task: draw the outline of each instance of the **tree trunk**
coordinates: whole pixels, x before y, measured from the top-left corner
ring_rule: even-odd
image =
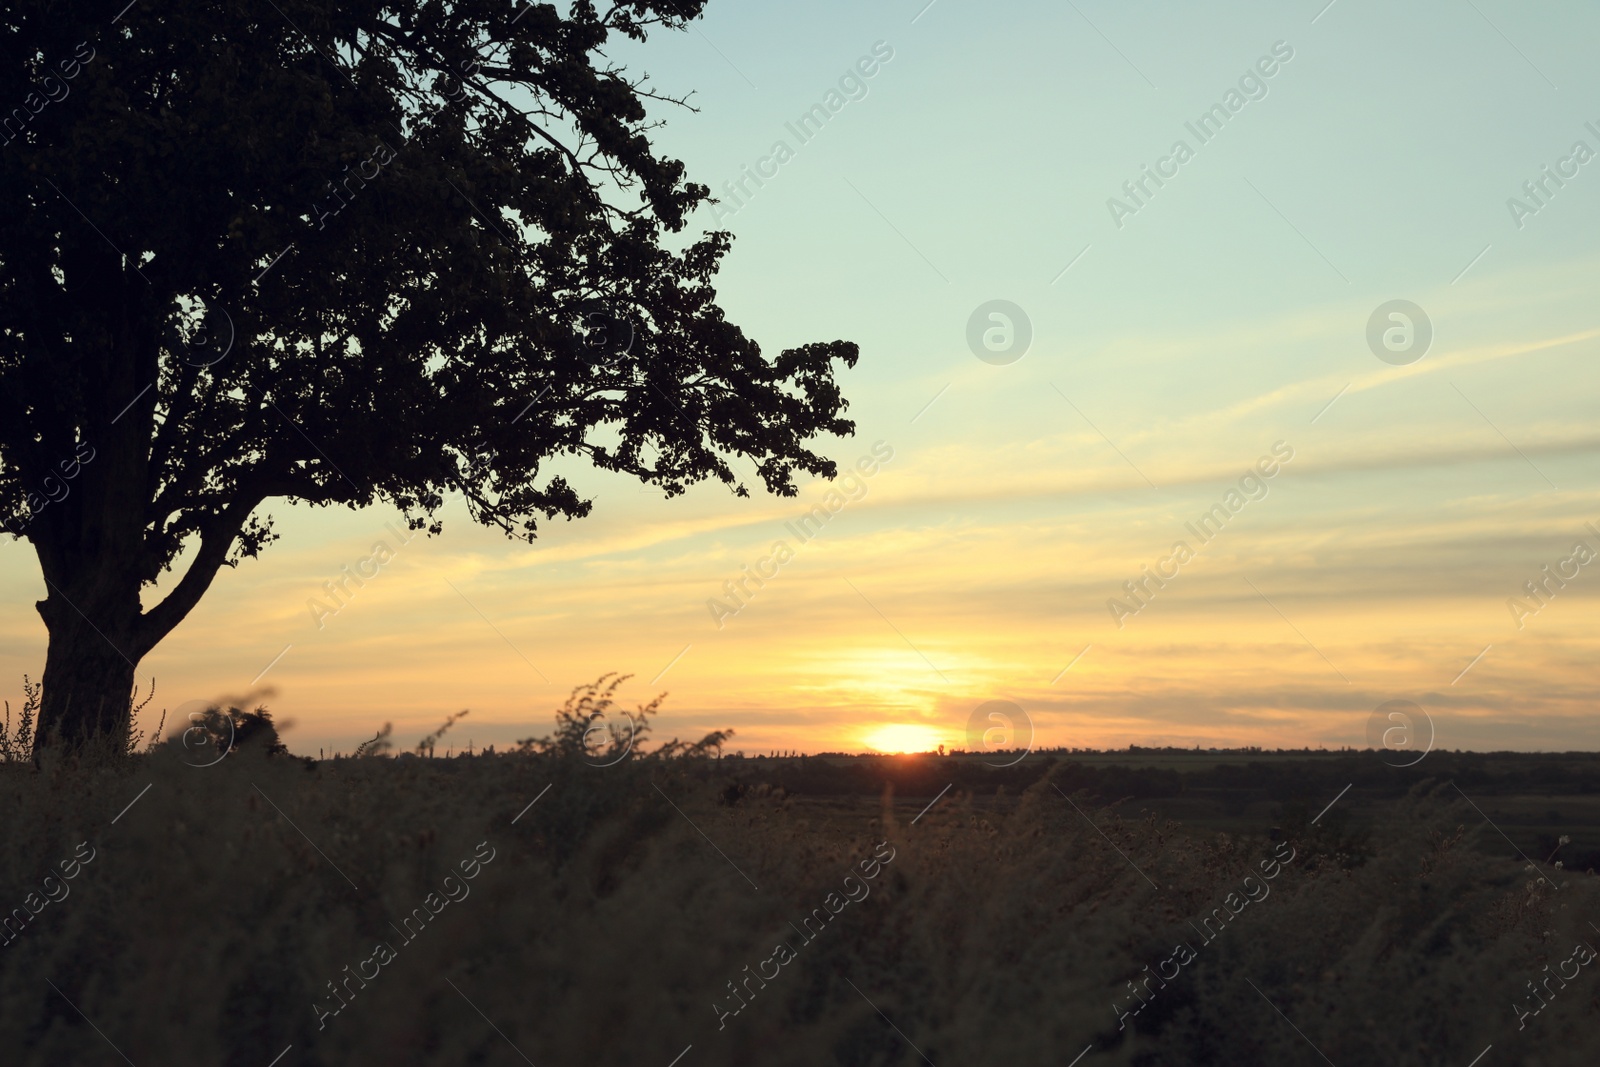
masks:
[[[132,610],[107,610],[104,603],[74,596],[71,603],[61,591],[52,588],[50,598],[37,604],[49,632],[40,711],[35,735],[35,753],[56,744],[79,745],[99,738],[116,745],[125,743],[129,726],[130,702],[139,652],[133,639],[138,613],[138,596],[132,598]]]

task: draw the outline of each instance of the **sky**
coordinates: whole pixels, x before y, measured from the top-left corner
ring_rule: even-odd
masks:
[[[695,108],[658,107],[657,145],[723,198],[693,220],[736,235],[718,285],[723,308],[766,352],[839,337],[861,345],[860,365],[841,375],[857,435],[819,441],[842,480],[804,482],[796,499],[737,498],[713,483],[673,500],[615,475],[571,469],[596,506],[587,520],[548,523],[533,547],[474,526],[452,501],[442,536],[399,540],[393,507],[352,512],[272,505],[282,540],[217,580],[205,600],[139,667],[173,726],[197,702],[249,697],[272,708],[293,751],[348,750],[389,721],[404,748],[464,707],[472,711],[440,744],[485,746],[550,732],[553,710],[577,684],[622,671],[629,707],[666,692],[655,740],[733,729],[730,751],[977,747],[993,700],[1013,706],[1011,741],[1039,746],[1364,746],[1389,701],[1413,701],[1416,735],[1444,749],[1594,749],[1595,594],[1600,582],[1600,499],[1595,492],[1600,196],[1600,75],[1588,54],[1600,12],[1580,3],[1420,2],[979,4],[964,0],[789,4],[714,0],[694,28],[610,53]],[[27,543],[0,546],[0,692],[19,705],[23,675],[42,671],[46,634],[33,606],[45,589]],[[332,614],[313,603],[383,539],[393,555]],[[805,540],[792,527],[817,504],[832,516]],[[736,598],[727,589],[751,571],[772,575]],[[815,104],[827,123],[795,132]]]

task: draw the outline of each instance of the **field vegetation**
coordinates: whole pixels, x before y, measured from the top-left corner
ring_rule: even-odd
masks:
[[[1592,873],[1563,864],[1564,841],[1535,856],[1523,843],[1545,831],[1531,822],[1496,830],[1495,810],[1573,811],[1595,791],[1588,756],[1494,758],[1436,753],[1414,771],[1385,779],[1371,753],[1236,762],[1209,752],[1193,771],[1048,752],[1001,771],[964,757],[752,759],[727,756],[722,733],[691,743],[650,741],[651,704],[622,717],[614,680],[579,690],[558,713],[554,734],[493,755],[393,755],[374,743],[361,756],[311,761],[283,750],[265,710],[219,709],[206,734],[33,760],[9,724],[0,779],[8,846],[1,851],[0,1045],[9,1064],[389,1065],[393,1064],[846,1065],[1093,1064],[1467,1064],[1492,1045],[1482,1063],[1593,1064],[1600,977],[1574,945],[1600,943],[1600,890]],[[1154,810],[1183,801],[1227,829]],[[1530,786],[1559,780],[1565,793],[1528,802]],[[198,758],[231,734],[236,742],[212,766]]]

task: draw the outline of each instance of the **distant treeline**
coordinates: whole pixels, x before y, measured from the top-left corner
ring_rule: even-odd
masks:
[[[720,768],[739,784],[779,786],[788,793],[811,796],[881,794],[888,784],[901,797],[933,796],[948,786],[974,795],[1018,794],[1059,764],[1058,784],[1066,791],[1083,790],[1104,799],[1177,797],[1187,794],[1244,792],[1283,802],[1343,789],[1347,784],[1369,796],[1399,796],[1424,780],[1453,781],[1472,795],[1578,795],[1600,793],[1600,753],[1431,752],[1413,767],[1393,767],[1394,753],[1357,750],[1293,758],[1293,753],[1135,749],[1128,752],[1084,753],[1065,751],[1033,753],[1011,766],[996,766],[966,755],[858,756],[835,754],[774,758],[724,758]],[[1104,761],[1122,757],[1134,765],[1146,754],[1159,754],[1165,761],[1180,753],[1193,761],[1194,766],[1145,767]]]

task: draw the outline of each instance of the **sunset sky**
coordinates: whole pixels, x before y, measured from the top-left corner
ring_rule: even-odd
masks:
[[[787,528],[830,491],[810,481],[789,501],[704,485],[678,499],[573,465],[570,477],[596,500],[590,519],[547,524],[537,546],[510,543],[448,507],[444,535],[395,543],[396,512],[270,507],[283,537],[259,559],[222,573],[196,611],[140,665],[159,687],[154,709],[263,689],[295,752],[351,747],[389,720],[403,748],[464,707],[451,743],[484,745],[550,732],[552,711],[574,685],[621,670],[632,703],[668,692],[657,739],[735,728],[731,749],[856,750],[892,737],[963,746],[970,714],[986,700],[1012,700],[1032,718],[1038,745],[1363,746],[1373,709],[1394,698],[1418,702],[1446,748],[1594,749],[1598,565],[1585,566],[1519,627],[1508,602],[1583,541],[1600,554],[1596,403],[1600,396],[1600,249],[1600,74],[1590,56],[1600,13],[1577,2],[1526,8],[1500,0],[1384,6],[1368,0],[1196,7],[1153,3],[721,3],[696,29],[612,52],[664,93],[694,92],[695,113],[663,106],[657,144],[725,199],[695,222],[737,235],[719,287],[728,315],[771,354],[811,340],[856,340],[863,358],[842,380],[858,435],[819,443],[841,466],[893,452],[809,542]],[[45,594],[31,545],[6,539],[0,687],[17,709],[23,677],[42,671],[46,634],[32,603]],[[1014,302],[1032,323],[1026,356],[1005,366],[979,360],[967,346],[968,316],[991,299]],[[1393,299],[1423,308],[1434,334],[1423,359],[1393,366],[1368,349],[1368,318]],[[1293,453],[1206,545],[1187,530],[1278,446]],[[1195,553],[1141,611],[1116,621],[1106,603],[1184,540]],[[386,537],[395,557],[319,627],[311,600]],[[721,627],[708,604],[781,542],[794,555]],[[789,127],[833,89],[845,103],[803,143]],[[1190,128],[1233,89],[1241,105],[1203,143]],[[722,187],[761,165],[778,170],[734,204]],[[1148,168],[1177,168],[1137,202],[1126,191]]]

